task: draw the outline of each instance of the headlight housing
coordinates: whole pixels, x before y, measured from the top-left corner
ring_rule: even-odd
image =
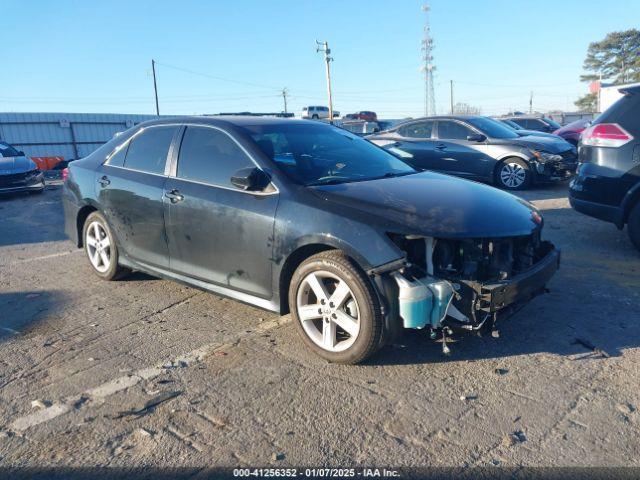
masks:
[[[539,161],[543,162],[552,161],[562,161],[563,159],[561,155],[551,153],[539,150],[529,149],[530,153]]]

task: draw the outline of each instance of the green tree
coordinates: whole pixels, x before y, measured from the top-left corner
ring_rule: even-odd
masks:
[[[609,33],[603,40],[590,43],[583,67],[588,73],[580,76],[581,81],[589,82],[602,79],[618,84],[640,81],[640,30],[634,29]],[[590,93],[578,99],[574,104],[583,110],[594,112],[597,108],[597,94]]]
[[[640,30],[630,29],[625,31],[609,33],[603,40],[591,43],[588,49],[587,56],[582,67],[589,73],[581,76],[581,81],[592,81],[597,80],[601,77],[616,83],[626,83],[640,81]]]
[[[596,93],[591,93],[579,98],[576,102],[575,100],[574,104],[582,111],[591,112],[596,112],[597,108],[598,97]]]

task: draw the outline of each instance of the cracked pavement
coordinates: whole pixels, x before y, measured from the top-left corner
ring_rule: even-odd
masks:
[[[546,219],[545,236],[562,249],[562,267],[550,284],[551,293],[537,299],[500,326],[500,339],[460,336],[446,358],[424,332],[407,332],[400,344],[385,348],[368,363],[358,366],[331,365],[312,355],[297,337],[289,319],[175,283],[137,273],[122,281],[102,282],[92,273],[86,257],[64,239],[59,182],[52,182],[42,196],[0,197],[0,467],[184,467],[193,469],[244,466],[502,466],[516,468],[530,466],[640,466],[640,313],[640,255],[614,226],[580,215],[569,208],[564,184],[527,191],[521,195],[537,204]],[[609,358],[588,349],[585,342],[609,354]]]

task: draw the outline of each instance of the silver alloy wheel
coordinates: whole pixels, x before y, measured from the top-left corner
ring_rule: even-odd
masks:
[[[299,285],[297,295],[297,315],[307,336],[319,347],[330,352],[341,352],[351,347],[356,340],[360,332],[360,313],[355,297],[346,282],[334,274],[327,271],[318,271],[308,274]]]
[[[109,237],[103,225],[97,221],[93,221],[86,230],[85,244],[87,253],[90,261],[93,266],[98,272],[103,273],[107,271],[111,264],[111,249]]]
[[[510,162],[503,165],[500,172],[500,177],[503,184],[511,188],[516,188],[521,186],[524,184],[526,177],[526,170],[519,164],[514,162]]]

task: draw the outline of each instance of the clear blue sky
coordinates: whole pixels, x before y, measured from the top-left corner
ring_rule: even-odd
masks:
[[[323,60],[315,51],[314,39],[328,40],[335,60],[332,64],[335,108],[344,113],[369,108],[388,118],[421,115],[424,102],[424,80],[419,71],[424,17],[419,0],[360,0],[306,1],[302,0],[204,1],[135,1],[3,0],[0,48],[3,70],[0,76],[0,111],[36,111],[154,113],[150,60],[154,58],[161,63],[157,68],[161,114],[217,113],[223,111],[280,111],[283,107],[279,90],[286,86],[290,90],[289,108],[297,112],[303,105],[327,104]],[[529,92],[534,91],[534,110],[571,109],[576,98],[587,90],[578,79],[589,42],[603,38],[607,32],[640,26],[640,2],[636,0],[536,0],[430,0],[432,32],[435,41],[436,85],[436,110],[445,114],[449,104],[449,81],[454,80],[454,100],[481,107],[484,114],[505,113],[508,109],[528,109]],[[167,65],[239,82],[224,81],[171,68]]]

